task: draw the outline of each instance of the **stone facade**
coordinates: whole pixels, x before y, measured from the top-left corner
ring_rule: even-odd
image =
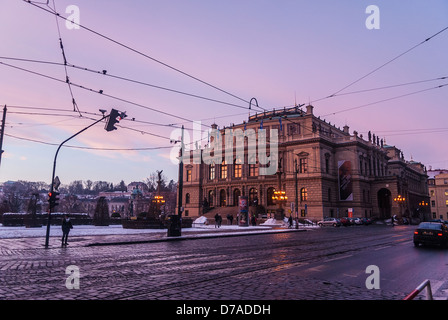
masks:
[[[258,154],[250,146],[250,137],[244,137],[244,160],[239,163],[237,158],[238,142],[234,139],[232,163],[219,161],[209,164],[194,155],[200,154],[204,160],[205,149],[197,149],[189,152],[183,163],[183,181],[182,204],[185,216],[195,217],[200,216],[213,207],[232,207],[236,216],[238,196],[248,196],[250,204],[256,207],[257,213],[268,217],[278,211],[279,205],[272,201],[273,190],[285,190],[288,200],[282,205],[284,215],[296,215],[314,220],[330,217],[341,217],[345,216],[387,218],[394,214],[401,216],[414,216],[418,202],[424,199],[428,200],[427,176],[425,167],[420,163],[405,160],[401,151],[393,146],[386,145],[384,140],[369,133],[366,138],[354,131],[351,135],[347,125],[342,129],[313,115],[313,108],[310,104],[304,111],[297,107],[258,114],[249,117],[247,122],[220,129],[218,138],[222,146],[222,161],[225,154],[225,129],[240,130],[245,133],[252,129],[256,136],[257,148],[260,144],[259,134],[261,128],[266,130],[266,154],[272,162],[277,161],[277,173],[269,175],[259,175],[260,171],[263,167],[257,156],[255,164],[250,164],[252,158]],[[275,138],[270,129],[278,131],[278,157],[270,153],[270,149],[274,150],[270,140]],[[399,204],[392,200],[399,194],[406,198],[405,203]],[[209,143],[211,148],[216,146],[213,135]]]
[[[430,213],[430,219],[439,219],[448,220],[448,170],[435,170],[430,173],[430,177],[428,181],[429,185],[430,201],[427,209]]]

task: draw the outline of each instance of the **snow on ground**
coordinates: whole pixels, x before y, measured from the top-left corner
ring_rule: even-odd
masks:
[[[166,234],[168,229],[125,229],[120,225],[101,226],[85,225],[74,225],[74,227],[70,232],[70,236],[110,235],[143,234],[157,233]],[[200,217],[193,222],[192,228],[183,228],[181,232],[191,232],[209,230],[221,230],[237,230],[242,232],[247,231],[249,232],[255,230],[269,230],[273,227],[279,227],[288,228],[284,221],[272,219],[269,219],[263,224],[256,226],[241,227],[237,225],[222,225],[219,229],[213,224],[206,224],[206,217]],[[4,226],[0,223],[0,238],[15,238],[38,237],[46,237],[46,225],[41,227],[31,228],[27,228],[23,226],[14,227]],[[61,226],[55,225],[50,226],[50,236],[62,236]]]

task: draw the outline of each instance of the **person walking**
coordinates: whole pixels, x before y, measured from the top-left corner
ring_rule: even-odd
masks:
[[[68,241],[68,235],[71,229],[73,229],[73,226],[67,214],[65,214],[62,223],[62,233],[63,231],[62,240],[62,246],[67,245],[68,245],[67,239]]]

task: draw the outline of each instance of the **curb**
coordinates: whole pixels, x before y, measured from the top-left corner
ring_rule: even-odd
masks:
[[[243,232],[239,232],[216,234],[192,235],[188,236],[170,237],[155,239],[141,240],[125,241],[103,242],[96,242],[85,245],[85,247],[103,246],[116,245],[120,245],[141,244],[150,243],[169,242],[174,241],[195,240],[204,239],[223,238],[245,236],[249,236],[265,234],[281,233],[300,232],[308,231],[305,229],[276,229],[278,230],[257,231]]]

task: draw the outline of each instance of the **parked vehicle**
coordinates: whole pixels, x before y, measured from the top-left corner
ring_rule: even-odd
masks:
[[[324,219],[320,221],[319,220],[317,224],[321,227],[326,226],[331,226],[338,227],[342,224],[341,223],[338,219],[334,218],[324,218]]]
[[[360,218],[354,218],[354,223],[357,225],[362,225],[363,223],[362,219]]]
[[[446,247],[448,243],[448,227],[444,223],[436,222],[421,222],[417,228],[414,232],[414,236],[413,238],[414,244],[417,248],[421,244],[427,244],[440,245]]]
[[[372,220],[368,218],[362,218],[362,220],[364,225],[368,225],[372,224]]]
[[[352,224],[351,220],[347,217],[344,217],[339,219],[341,223],[341,225],[346,226],[351,226]]]

